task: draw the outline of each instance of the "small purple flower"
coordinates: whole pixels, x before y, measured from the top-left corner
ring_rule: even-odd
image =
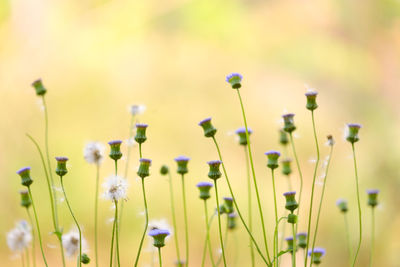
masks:
[[[204,119],[197,124],[202,127],[204,132],[204,136],[207,137],[212,137],[216,134],[217,130],[212,124],[211,121],[211,117],[207,117],[209,118]]]
[[[187,162],[191,159],[190,158],[182,155],[177,157],[174,159],[176,162]]]
[[[239,144],[242,145],[247,145],[247,144],[246,128],[245,127],[242,127],[238,128],[235,132],[239,137]],[[249,137],[253,132],[252,129],[248,128],[247,127]]]
[[[61,156],[59,157],[55,157],[56,161],[59,162],[65,162],[69,160],[68,157],[65,157]]]
[[[233,89],[239,89],[241,86],[241,82],[243,78],[243,76],[241,74],[237,73],[232,73],[226,76],[226,82],[230,83]]]
[[[244,133],[245,135],[246,131],[246,128],[245,127],[241,127],[239,128],[234,132],[237,134],[242,134]],[[247,129],[249,134],[252,134],[253,133],[252,129],[248,127]]]
[[[361,124],[353,123],[349,123],[348,125],[347,123],[346,136],[346,140],[353,144],[358,141],[359,141],[359,137],[358,135],[359,131],[362,127],[362,125]]]
[[[115,145],[119,145],[123,142],[120,140],[111,140],[113,141],[109,141],[108,144],[111,146]]]
[[[336,202],[336,206],[337,205],[340,211],[344,213],[348,211],[348,207],[347,200],[340,198],[342,199],[338,199]]]
[[[31,168],[29,167],[24,167],[17,171],[17,174],[20,175],[21,179],[21,184],[28,187],[33,183],[33,181],[30,176],[30,172]]]
[[[171,233],[167,230],[161,229],[153,229],[149,231],[148,235],[154,238],[154,242],[153,245],[158,248],[165,246],[165,238]]]
[[[67,168],[66,167],[66,163],[68,160],[68,158],[66,157],[60,156],[62,157],[55,157],[55,158],[57,162],[57,166],[55,171],[57,175],[59,175],[61,177],[65,176],[68,172]]]
[[[284,131],[289,133],[293,132],[296,128],[296,126],[294,124],[294,118],[295,114],[291,113],[286,114],[282,115],[282,117],[284,121],[284,125],[283,129]]]
[[[122,152],[120,151],[120,147],[122,143],[122,141],[120,140],[114,140],[107,143],[110,145],[110,150],[109,157],[114,160],[116,161],[120,159],[122,156]]]
[[[209,118],[206,118],[200,121],[198,124],[200,126],[204,125],[206,123],[210,122],[212,118],[211,117],[207,117]]]
[[[31,169],[31,167],[24,167],[22,168],[16,172],[16,173],[20,175],[24,173],[27,173],[28,171],[28,174]]]
[[[183,156],[182,155],[177,157],[176,156],[175,161],[176,161],[178,166],[177,170],[177,174],[178,173],[182,175],[188,173],[188,169],[187,166],[190,159],[189,157]]]
[[[292,196],[296,194],[296,191],[291,191],[287,192],[283,193],[283,194],[285,197],[288,196]]]
[[[212,183],[203,181],[204,182],[200,182],[196,185],[198,188],[211,187],[209,188],[213,187],[213,184]]]
[[[139,177],[141,177],[143,179],[148,176],[150,175],[149,170],[150,166],[152,162],[151,159],[142,158],[139,160],[140,164],[137,173]]]
[[[378,205],[378,195],[380,191],[381,190],[373,189],[369,189],[368,191],[367,189],[368,199],[368,205],[372,207],[373,208]]]
[[[221,165],[222,161],[218,160],[214,160],[212,161],[208,161],[207,163],[209,166],[209,170],[208,177],[214,180],[219,179],[222,175],[222,174],[219,169],[220,165]]]

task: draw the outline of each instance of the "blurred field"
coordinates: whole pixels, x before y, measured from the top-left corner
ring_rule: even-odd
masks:
[[[282,148],[277,144],[281,113],[288,111],[296,113],[297,137],[296,142],[305,176],[304,204],[308,202],[313,166],[308,160],[315,157],[310,114],[305,108],[304,83],[319,90],[316,119],[321,145],[327,134],[333,134],[337,141],[333,157],[317,244],[328,249],[322,266],[347,266],[347,255],[342,217],[334,203],[340,197],[348,198],[354,243],[357,237],[357,221],[354,179],[350,145],[343,140],[343,129],[346,122],[357,122],[363,124],[357,150],[363,206],[364,240],[358,266],[366,266],[368,262],[370,210],[366,206],[365,189],[377,187],[381,190],[377,218],[375,266],[399,266],[400,234],[399,228],[400,148],[400,104],[400,2],[396,0],[368,1],[271,1],[249,0],[245,1],[177,0],[162,1],[96,0],[23,1],[19,0],[1,0],[0,5],[0,99],[4,100],[0,108],[0,248],[1,266],[20,266],[20,260],[6,246],[5,233],[14,226],[15,221],[27,215],[19,205],[20,179],[14,172],[25,165],[32,166],[33,187],[48,255],[52,266],[60,266],[59,253],[55,237],[46,234],[52,230],[47,190],[39,156],[24,134],[29,132],[43,144],[43,116],[39,101],[30,85],[36,79],[41,77],[49,91],[46,97],[50,113],[50,149],[52,155],[64,155],[70,158],[69,173],[65,180],[67,193],[91,248],[90,255],[93,259],[93,207],[95,168],[84,161],[82,151],[86,141],[97,140],[104,142],[115,139],[127,139],[130,115],[127,108],[132,104],[146,104],[147,110],[138,120],[149,124],[148,140],[143,147],[144,156],[153,159],[152,176],[146,178],[150,219],[170,218],[166,179],[158,174],[159,167],[166,162],[175,171],[174,157],[181,154],[192,157],[187,182],[190,211],[191,266],[200,266],[204,234],[202,205],[195,184],[208,178],[206,161],[216,159],[217,155],[211,140],[204,138],[197,121],[212,115],[236,194],[243,210],[246,206],[244,155],[232,132],[243,123],[236,94],[225,82],[225,75],[235,70],[244,74],[242,91],[250,126],[253,130],[253,149],[264,208],[267,215],[268,235],[272,241],[273,205],[270,174],[266,168],[265,150]],[[143,205],[139,182],[135,174],[138,164],[138,151],[134,146],[128,176],[130,187],[121,236],[122,266],[130,266],[133,262],[143,225]],[[100,201],[101,266],[107,266],[111,226],[107,221],[113,214],[108,201]],[[227,249],[229,266],[248,266],[247,242],[240,242],[236,248],[233,240],[248,239],[241,227]],[[174,174],[174,180],[180,230],[181,251],[184,247],[183,224],[179,177]],[[171,239],[164,251],[165,266],[172,266],[175,259],[174,245]],[[60,208],[61,222],[67,232],[73,223],[63,203]],[[281,194],[287,190],[285,178],[278,175],[278,198],[282,212],[284,204]],[[107,159],[100,170],[102,179],[113,173],[113,163]],[[151,251],[142,255],[142,267],[150,263]],[[262,241],[259,220],[255,215],[257,240]],[[212,232],[214,247],[218,246],[216,223]],[[228,193],[225,181],[221,179],[222,194]],[[322,145],[322,157],[327,156],[328,148]],[[305,212],[299,230],[305,230]],[[290,258],[285,256],[282,265],[289,266]],[[42,262],[37,248],[38,264]],[[75,266],[72,258],[67,266]]]

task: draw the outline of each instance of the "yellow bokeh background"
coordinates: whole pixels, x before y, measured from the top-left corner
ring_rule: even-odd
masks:
[[[94,267],[93,218],[95,167],[84,162],[82,150],[85,144],[92,140],[106,141],[128,138],[130,116],[129,105],[145,104],[148,108],[137,120],[149,124],[148,139],[143,146],[144,156],[153,160],[150,177],[146,178],[150,219],[167,219],[171,225],[168,180],[159,174],[161,164],[168,164],[173,172],[181,254],[184,250],[184,238],[180,178],[174,172],[176,167],[173,158],[181,154],[191,157],[190,170],[186,178],[190,229],[190,266],[200,266],[204,236],[203,207],[195,187],[197,182],[208,179],[206,161],[218,158],[211,140],[204,137],[198,121],[212,115],[226,165],[242,212],[246,215],[246,179],[243,148],[239,146],[233,133],[243,122],[237,95],[225,81],[225,74],[236,70],[244,75],[242,94],[250,126],[254,131],[252,138],[253,153],[271,248],[274,218],[271,179],[263,153],[271,149],[282,150],[278,142],[278,130],[281,126],[281,115],[285,112],[296,112],[296,143],[305,179],[304,197],[299,229],[305,231],[313,168],[315,155],[310,112],[305,109],[305,83],[319,91],[316,120],[322,158],[330,151],[324,145],[326,134],[333,134],[337,142],[334,151],[317,243],[328,250],[322,266],[346,266],[348,261],[342,216],[334,203],[340,197],[348,198],[350,227],[354,247],[358,236],[355,187],[351,146],[343,140],[345,123],[354,122],[363,124],[357,149],[364,228],[363,242],[357,266],[367,266],[369,260],[371,211],[366,204],[366,189],[377,188],[381,190],[379,206],[376,211],[376,243],[374,257],[374,266],[398,266],[400,243],[398,203],[400,149],[399,133],[400,95],[400,4],[397,0],[368,1],[295,1],[291,0],[275,1],[248,0],[244,1],[180,0],[153,1],[107,0],[65,0],[51,1],[1,0],[0,5],[0,100],[0,177],[0,257],[1,266],[21,266],[20,257],[9,250],[6,244],[6,234],[18,219],[26,219],[26,213],[19,205],[20,179],[15,173],[20,167],[31,166],[34,183],[32,187],[39,215],[46,253],[51,266],[61,266],[56,238],[48,233],[52,231],[51,214],[45,178],[38,153],[25,135],[32,134],[44,148],[44,123],[41,102],[31,86],[31,82],[41,77],[48,91],[46,98],[49,107],[51,157],[64,155],[69,157],[69,173],[65,178],[66,190],[90,247],[89,253]],[[135,174],[138,164],[138,148],[134,145],[129,166],[129,198],[125,206],[121,238],[122,266],[132,266],[143,227],[143,203],[139,180]],[[229,237],[227,250],[228,266],[249,266],[248,241],[242,226]],[[108,266],[112,216],[111,203],[100,200],[100,266]],[[174,243],[171,237],[164,250],[164,266],[172,266],[175,259]],[[279,174],[277,178],[279,210],[284,211],[283,192],[287,191],[286,178]],[[66,232],[74,225],[64,202],[60,206],[60,221]],[[113,173],[113,162],[107,158],[101,168],[101,180]],[[140,266],[152,266],[147,238]],[[257,210],[254,204],[255,236],[261,246],[262,239]],[[215,223],[212,229],[213,247],[218,251],[218,231]],[[220,179],[221,195],[229,194],[225,180]],[[290,256],[284,255],[281,266],[290,266]],[[316,199],[319,200],[322,179],[318,178]],[[294,172],[293,183],[298,186],[298,175]],[[38,267],[43,265],[37,248]],[[209,203],[210,209],[215,207],[214,196]],[[68,259],[68,266],[74,266],[76,260]],[[120,165],[125,168],[126,158],[122,158]],[[298,265],[303,257],[298,252]]]

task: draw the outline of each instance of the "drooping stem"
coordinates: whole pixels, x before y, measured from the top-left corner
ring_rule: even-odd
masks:
[[[221,221],[220,210],[219,199],[218,194],[217,181],[215,178],[214,181],[216,196],[217,209],[218,217],[218,224],[219,234],[220,244],[222,252],[222,256],[224,264],[224,267],[226,267],[226,259],[225,255],[223,239],[222,234]]]
[[[34,223],[31,215],[28,208],[26,208],[27,213],[32,229],[32,255],[33,267],[36,267],[36,244],[35,246],[36,239],[34,227]]]
[[[298,157],[296,151],[292,133],[290,133],[290,141],[292,148],[293,154],[295,158],[296,164],[298,171],[300,179],[300,185],[299,196],[297,212],[296,214],[298,218],[298,216],[300,211],[302,195],[303,183],[303,178],[302,173],[299,162]],[[298,224],[298,223],[296,223],[296,232],[297,234]],[[308,233],[307,234],[308,236]]]
[[[274,262],[274,266],[278,266],[279,259],[278,258],[278,236],[277,232],[278,228],[278,214],[277,207],[276,194],[275,179],[274,175],[274,171],[273,169],[271,170],[273,189],[274,202],[275,218],[275,230],[276,234],[274,234],[274,256],[276,259]]]
[[[213,140],[217,150],[219,157],[219,158],[222,162],[222,166],[225,178],[235,207],[238,215],[240,219],[251,239],[258,253],[266,265],[269,266],[271,265],[269,258],[269,254],[268,256],[268,260],[265,258],[253,235],[249,229],[241,213],[232,189],[227,173],[222,156],[221,152],[220,151],[219,146],[215,138],[213,136]]]
[[[373,263],[373,254],[374,250],[375,232],[375,209],[373,206],[371,209],[371,240],[370,255],[370,259],[369,266],[372,267]]]
[[[347,213],[344,213],[344,220],[346,235],[347,242],[348,246],[349,257],[350,267],[352,263],[352,246],[350,238],[349,225],[347,215]]]
[[[172,215],[172,219],[174,231],[175,246],[176,248],[177,257],[178,267],[181,267],[180,253],[179,246],[178,236],[176,218],[175,209],[174,198],[174,194],[172,181],[172,177],[170,172],[168,172],[169,178],[170,199],[171,211]]]
[[[316,221],[316,224],[314,232],[312,247],[312,250],[310,251],[314,251],[316,241],[317,237],[317,233],[319,224],[320,215],[322,207],[323,200],[325,192],[327,179],[328,175],[329,168],[331,160],[333,150],[333,146],[331,146],[330,152],[324,176],[324,179],[322,191],[319,205],[318,210]],[[310,267],[313,261],[313,254],[311,254],[310,265]]]
[[[148,226],[148,212],[146,196],[144,182],[144,178],[142,178],[142,190],[144,202],[145,212],[145,228],[140,242],[136,258],[134,266],[137,267],[138,265],[139,260],[143,244],[146,234]]]
[[[244,147],[244,151],[246,163],[247,184],[248,196],[248,226],[251,233],[252,231],[252,197],[251,184],[250,169],[249,162],[249,158],[246,147]],[[253,267],[255,266],[254,251],[253,243],[251,239],[251,237],[249,237],[251,262],[251,266]]]
[[[296,248],[297,243],[296,238],[296,233],[295,224],[292,224],[293,238],[293,244],[292,261],[292,267],[296,267],[296,254],[297,246]]]
[[[185,184],[184,175],[182,174],[181,178],[182,190],[182,194],[184,211],[184,215],[185,231],[185,238],[186,256],[186,266],[189,266],[188,261],[189,263],[189,238],[188,223],[187,208],[186,197]]]
[[[71,215],[72,216],[75,223],[78,229],[79,235],[79,265],[77,266],[81,266],[82,264],[81,260],[82,258],[82,236],[81,229],[77,220],[76,217],[75,217],[69,202],[66,194],[63,182],[63,178],[61,175],[60,178],[62,189],[64,195],[65,201],[67,205]]]
[[[355,150],[354,143],[352,143],[352,147],[354,164],[355,173],[356,183],[357,200],[358,204],[359,225],[359,241],[358,245],[354,258],[352,266],[354,267],[354,266],[356,262],[359,251],[361,246],[362,238],[362,215],[360,199],[359,188],[358,173],[357,168],[356,155]]]
[[[246,117],[243,103],[239,89],[236,89],[237,92],[241,107],[244,122],[247,144],[248,153],[253,179],[254,186],[255,188],[260,218],[262,226],[264,243],[268,260],[269,261],[271,260],[270,259],[267,240],[266,234],[266,230],[264,220],[260,197],[259,195],[257,183],[255,171],[252,155],[251,146],[249,136],[247,121]]]
[[[206,236],[204,246],[201,266],[204,267],[206,254],[206,247],[210,248],[209,249],[210,259],[213,267],[215,266],[215,262],[214,262],[211,244],[209,233],[210,229],[210,226],[208,220],[208,213],[207,202],[208,201],[204,200],[205,219],[206,231]]]
[[[310,228],[311,230],[311,222],[313,207],[313,200],[314,196],[315,182],[317,174],[318,167],[320,159],[320,155],[318,141],[316,131],[314,116],[314,111],[311,111],[313,130],[314,136],[317,154],[317,159],[315,165],[313,177],[311,195],[309,212],[307,236],[306,247],[306,251],[308,251],[310,235],[311,235]],[[308,258],[306,255],[305,260],[305,265],[303,266],[307,266],[307,262]],[[312,263],[313,252],[311,255],[311,261]]]
[[[115,208],[115,215],[114,222],[115,220],[116,241],[116,255],[117,259],[118,267],[120,266],[120,262],[119,247],[119,237],[118,232],[119,234],[118,223],[118,201],[116,200],[114,200]]]
[[[162,262],[161,249],[162,248],[158,247],[159,262],[160,267],[162,267]]]
[[[28,191],[29,195],[30,198],[32,203],[32,207],[34,212],[35,221],[38,235],[39,242],[43,259],[44,263],[45,263],[46,267],[48,267],[47,261],[44,252],[42,242],[41,234],[39,225],[38,218],[34,202],[31,191],[30,187],[28,187]]]
[[[96,167],[96,179],[95,203],[95,209],[94,228],[95,234],[94,232],[95,244],[95,263],[96,267],[98,267],[98,202],[99,184],[99,164],[97,164]]]

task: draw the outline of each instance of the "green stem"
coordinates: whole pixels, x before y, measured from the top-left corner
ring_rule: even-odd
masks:
[[[292,224],[293,238],[293,244],[292,261],[292,267],[296,267],[296,252],[297,248],[296,247],[297,243],[296,238],[296,233],[295,224]]]
[[[218,194],[217,181],[215,178],[214,181],[216,196],[217,209],[218,217],[218,224],[219,234],[220,244],[222,252],[222,256],[224,264],[224,267],[226,267],[226,261],[224,247],[223,239],[222,234],[220,210],[219,199]]]
[[[43,248],[41,234],[38,219],[36,210],[30,187],[28,187],[28,190],[29,194],[32,204],[32,208],[33,208],[36,225],[37,230],[38,234],[38,237],[40,246],[43,259],[44,263],[45,263],[46,267],[48,267],[47,261],[45,256]]]
[[[325,172],[323,185],[320,202],[319,205],[317,216],[315,229],[314,232],[312,247],[312,250],[310,251],[314,251],[317,235],[321,210],[326,187],[326,183],[329,169],[330,164],[333,150],[333,146],[331,146],[329,157],[326,168]],[[311,266],[313,259],[313,254],[311,254],[310,265]]]
[[[95,201],[95,219],[94,223],[95,233],[94,232],[95,238],[95,263],[96,267],[98,267],[98,202],[99,184],[99,164],[97,164],[96,167],[96,182]]]
[[[344,220],[346,235],[347,242],[348,246],[349,257],[350,267],[352,263],[352,246],[350,238],[349,226],[347,217],[347,213],[344,213]]]
[[[142,178],[142,190],[144,202],[145,212],[145,227],[140,243],[137,254],[134,266],[137,267],[138,265],[139,259],[141,252],[145,236],[146,236],[146,234],[148,226],[148,213],[147,202],[146,198],[144,182],[144,178]]]
[[[189,235],[188,226],[187,207],[186,200],[185,183],[184,176],[183,173],[181,177],[182,185],[182,194],[184,211],[184,215],[185,231],[185,238],[186,256],[186,266],[189,266],[188,261],[189,263]]]
[[[313,207],[313,203],[315,184],[316,177],[317,175],[318,167],[320,159],[320,154],[317,136],[316,131],[314,116],[314,111],[311,111],[313,130],[315,142],[317,154],[317,158],[314,170],[312,185],[311,195],[309,213],[307,232],[306,251],[308,251],[309,245],[310,234],[311,226],[311,222]],[[303,266],[307,266],[308,257],[306,255],[305,260],[305,265]],[[311,253],[311,263],[312,261],[313,253],[312,255]]]
[[[296,213],[297,217],[298,217],[301,205],[302,194],[303,184],[303,178],[299,162],[298,157],[296,151],[294,142],[292,132],[288,135],[290,136],[290,141],[292,148],[293,154],[295,158],[297,168],[299,173],[300,181],[300,190],[299,195],[298,208]],[[296,223],[296,232],[297,234],[298,227],[298,223]],[[307,233],[307,237],[309,234],[310,233]]]
[[[115,223],[116,239],[116,254],[118,265],[118,267],[120,266],[120,262],[119,247],[119,237],[118,232],[119,234],[118,223],[118,201],[116,200],[114,200],[115,208],[115,217],[114,219]]]
[[[79,266],[83,265],[82,264],[81,262],[82,256],[82,236],[81,229],[77,220],[73,212],[68,200],[65,190],[63,182],[63,178],[61,175],[60,178],[62,189],[64,195],[65,201],[67,205],[71,215],[72,216],[75,223],[78,229],[79,235]]]
[[[226,222],[226,226],[224,239],[223,243],[224,245],[224,249],[228,248],[227,247],[228,237],[229,226],[228,228],[229,225],[227,220]],[[219,266],[221,262],[223,257],[222,256],[221,254],[219,258],[217,261],[216,265],[217,267]],[[228,214],[227,215],[228,217]]]
[[[251,238],[258,253],[266,265],[269,266],[271,265],[269,258],[269,253],[268,256],[268,262],[267,260],[262,253],[261,250],[243,218],[235,198],[227,173],[219,146],[215,138],[216,137],[212,137],[218,153],[219,157],[219,158],[222,162],[222,166],[223,170],[230,193],[237,212],[239,217],[247,232]],[[258,192],[258,190],[255,191]]]
[[[26,257],[27,267],[30,267],[29,252],[28,248],[25,249],[26,255]]]
[[[158,247],[159,261],[160,267],[162,267],[162,262],[161,249],[162,248]]]
[[[249,157],[248,155],[246,146],[244,147],[244,151],[246,162],[246,168],[248,192],[248,226],[251,233],[253,231],[252,226],[252,200],[251,183],[250,170],[249,161]],[[253,267],[255,266],[254,251],[253,243],[250,236],[249,240],[251,260],[251,266]]]
[[[113,261],[114,247],[114,237],[115,235],[116,221],[114,217],[112,232],[111,244],[110,257],[110,267],[114,266],[113,265]]]
[[[270,263],[270,258],[269,253],[265,226],[263,213],[259,194],[258,189],[255,171],[252,155],[250,140],[248,130],[247,120],[246,117],[243,103],[239,89],[236,89],[237,92],[241,107],[244,122],[246,133],[247,146],[250,163],[253,179],[254,186],[255,188],[258,205],[259,212],[260,214],[260,218],[262,226],[264,243],[268,260]]]
[[[139,152],[140,160],[142,157],[142,145],[143,144],[139,143]]]
[[[32,229],[32,253],[33,267],[36,267],[36,251],[35,240],[36,240],[35,236],[34,223],[31,215],[28,208],[26,208],[27,213]]]
[[[277,208],[276,193],[275,180],[274,173],[274,169],[271,169],[272,179],[273,191],[274,201],[275,219],[275,232],[277,232],[278,226],[278,213]],[[278,266],[279,259],[278,258],[278,235],[276,234],[274,234],[274,255],[276,258],[276,260],[274,262],[274,266]]]
[[[172,180],[172,177],[170,172],[168,172],[169,178],[170,195],[170,199],[172,218],[173,226],[174,230],[174,234],[175,244],[177,256],[178,267],[181,267],[180,253],[179,248],[178,234],[177,229],[176,216],[175,212],[174,195]]]
[[[360,201],[359,186],[358,175],[356,157],[354,143],[352,143],[352,147],[354,163],[355,173],[356,183],[356,187],[358,206],[359,224],[359,241],[358,245],[353,262],[352,266],[354,267],[355,263],[356,263],[357,257],[361,246],[362,238],[362,214]]]
[[[205,219],[206,229],[206,236],[204,246],[201,266],[204,267],[206,254],[206,249],[208,246],[209,250],[210,258],[213,267],[215,266],[215,261],[214,263],[213,255],[212,251],[210,238],[209,234],[210,226],[208,220],[208,213],[207,202],[208,201],[204,200]]]
[[[372,267],[373,263],[373,254],[374,250],[375,232],[375,210],[373,206],[371,209],[371,240],[370,255],[370,259],[369,266]]]

